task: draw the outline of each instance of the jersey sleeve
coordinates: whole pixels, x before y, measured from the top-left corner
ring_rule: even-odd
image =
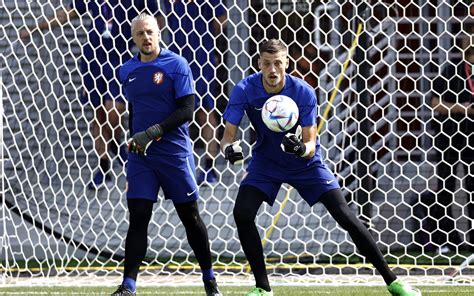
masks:
[[[174,74],[174,85],[176,96],[176,98],[180,98],[195,93],[194,87],[194,83],[192,73],[190,68],[188,64],[184,58],[180,58],[177,64],[176,70]]]
[[[71,9],[75,9],[79,14],[83,14],[87,12],[87,6],[83,0],[74,0],[69,3],[69,8]]]
[[[125,74],[126,76],[125,71],[125,69],[123,65],[119,67],[117,72],[117,76],[119,81],[122,85],[124,84]]]
[[[311,126],[316,124],[317,112],[317,97],[315,91],[311,88],[305,87],[302,93],[303,99],[304,104],[299,105],[299,114],[300,112],[299,119],[301,127]]]
[[[241,85],[238,84],[233,90],[230,97],[229,102],[224,112],[223,117],[225,120],[235,125],[239,125],[241,120],[243,117],[246,109],[248,105],[248,102],[244,91]]]
[[[119,81],[121,85],[122,92],[124,95],[125,99],[129,100],[128,99],[128,96],[126,92],[125,83],[125,82],[127,78],[127,74],[124,66],[120,66],[116,73],[116,77],[117,76]]]

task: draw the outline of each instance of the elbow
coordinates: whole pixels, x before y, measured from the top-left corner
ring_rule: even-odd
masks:
[[[184,114],[184,120],[185,122],[189,122],[193,120],[193,115],[194,113],[192,109],[191,110],[187,110]]]

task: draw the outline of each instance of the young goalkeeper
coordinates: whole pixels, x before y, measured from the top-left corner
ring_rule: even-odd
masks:
[[[380,273],[387,285],[388,291],[394,295],[407,296],[416,296],[421,295],[420,291],[397,279],[396,275],[390,270],[375,242],[368,231],[351,211],[342,195],[337,181],[322,159],[316,132],[316,120],[317,100],[314,89],[302,80],[285,73],[289,63],[286,46],[280,41],[272,39],[262,43],[259,50],[258,66],[261,71],[246,78],[239,82],[232,91],[229,103],[223,115],[226,122],[221,148],[227,160],[234,164],[244,159],[238,141],[234,142],[238,130],[238,126],[245,112],[249,118],[257,134],[257,140],[252,151],[253,156],[248,166],[246,175],[241,182],[233,212],[242,247],[251,267],[257,286],[246,296],[273,295],[267,276],[261,240],[254,221],[259,208],[263,202],[273,204],[282,183],[287,183],[294,187],[310,206],[320,201],[332,216],[350,235],[358,249],[374,266]],[[302,128],[302,140],[295,135],[296,126],[286,134],[273,132],[264,125],[261,116],[261,110],[264,103],[268,98],[277,94],[285,95],[292,98],[298,106],[300,114],[298,123]]]
[[[125,246],[124,278],[122,283],[112,296],[127,295],[135,295],[136,281],[140,264],[145,256],[147,248],[147,229],[160,187],[163,191],[166,199],[171,199],[185,228],[187,237],[202,270],[204,284],[207,295],[216,296],[220,295],[213,272],[207,231],[198,211],[198,189],[194,174],[195,169],[188,129],[188,121],[192,119],[194,108],[194,91],[191,71],[185,59],[166,49],[159,48],[160,32],[155,18],[147,14],[141,14],[132,20],[132,38],[140,52],[120,68],[120,79],[126,97],[131,107],[131,133],[132,137],[129,141],[129,154],[127,172],[128,187],[127,197],[130,220]]]

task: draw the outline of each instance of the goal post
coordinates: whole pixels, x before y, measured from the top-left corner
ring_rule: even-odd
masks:
[[[216,69],[216,75],[210,83],[218,89],[214,111],[221,117],[232,89],[239,80],[259,70],[256,64],[258,44],[266,38],[280,38],[289,46],[290,73],[303,78],[315,89],[319,101],[320,143],[325,160],[338,179],[351,208],[364,221],[395,273],[417,284],[447,284],[446,278],[459,283],[474,284],[473,268],[470,264],[473,238],[468,234],[474,223],[468,212],[468,204],[474,202],[466,184],[468,171],[451,164],[457,183],[451,204],[443,204],[436,197],[439,191],[436,172],[439,150],[433,147],[436,136],[434,126],[439,123],[430,102],[435,80],[448,65],[459,62],[467,46],[474,45],[464,37],[472,35],[473,8],[469,1],[354,1],[350,0],[316,1],[293,0],[249,1],[222,0],[227,12],[223,58],[219,65],[208,64]],[[2,179],[0,221],[0,283],[10,285],[95,283],[116,285],[123,265],[124,243],[128,225],[125,168],[118,155],[111,153],[113,178],[111,184],[96,191],[88,188],[99,161],[90,127],[94,114],[93,107],[80,103],[83,81],[80,70],[82,45],[88,42],[88,27],[94,20],[89,13],[60,27],[34,32],[29,40],[19,39],[20,29],[52,16],[57,9],[70,7],[67,0],[4,1],[0,4],[1,104]],[[373,267],[360,255],[349,237],[319,203],[311,208],[285,183],[273,207],[262,205],[256,220],[264,247],[271,282],[297,284],[384,284]],[[208,230],[216,274],[226,283],[251,283],[252,278],[239,242],[232,211],[238,188],[246,166],[230,166],[219,154],[214,160],[218,177],[218,183],[200,186],[200,212]],[[160,193],[150,224],[148,238],[149,246],[141,275],[153,284],[199,283],[200,271],[174,208]],[[434,240],[433,235],[441,233],[433,213],[434,207],[452,213],[453,232],[459,233],[463,243],[460,248],[439,253],[444,245]],[[197,171],[203,171],[207,144],[198,121],[194,120],[190,126]],[[238,130],[247,156],[255,139],[252,127],[245,118]],[[172,47],[171,32],[164,30],[161,46]],[[128,130],[126,112],[123,116],[123,146]],[[213,128],[218,141],[223,129],[223,123]],[[204,5],[202,1],[189,1],[188,5]],[[165,16],[163,0],[157,0]]]

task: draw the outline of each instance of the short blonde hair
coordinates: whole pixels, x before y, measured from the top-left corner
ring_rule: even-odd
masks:
[[[147,19],[151,19],[155,21],[156,23],[156,18],[151,15],[146,13],[142,13],[140,14],[134,18],[133,19],[131,22],[131,30],[133,35],[135,25],[138,21],[142,21]],[[158,24],[157,25],[158,27]]]

